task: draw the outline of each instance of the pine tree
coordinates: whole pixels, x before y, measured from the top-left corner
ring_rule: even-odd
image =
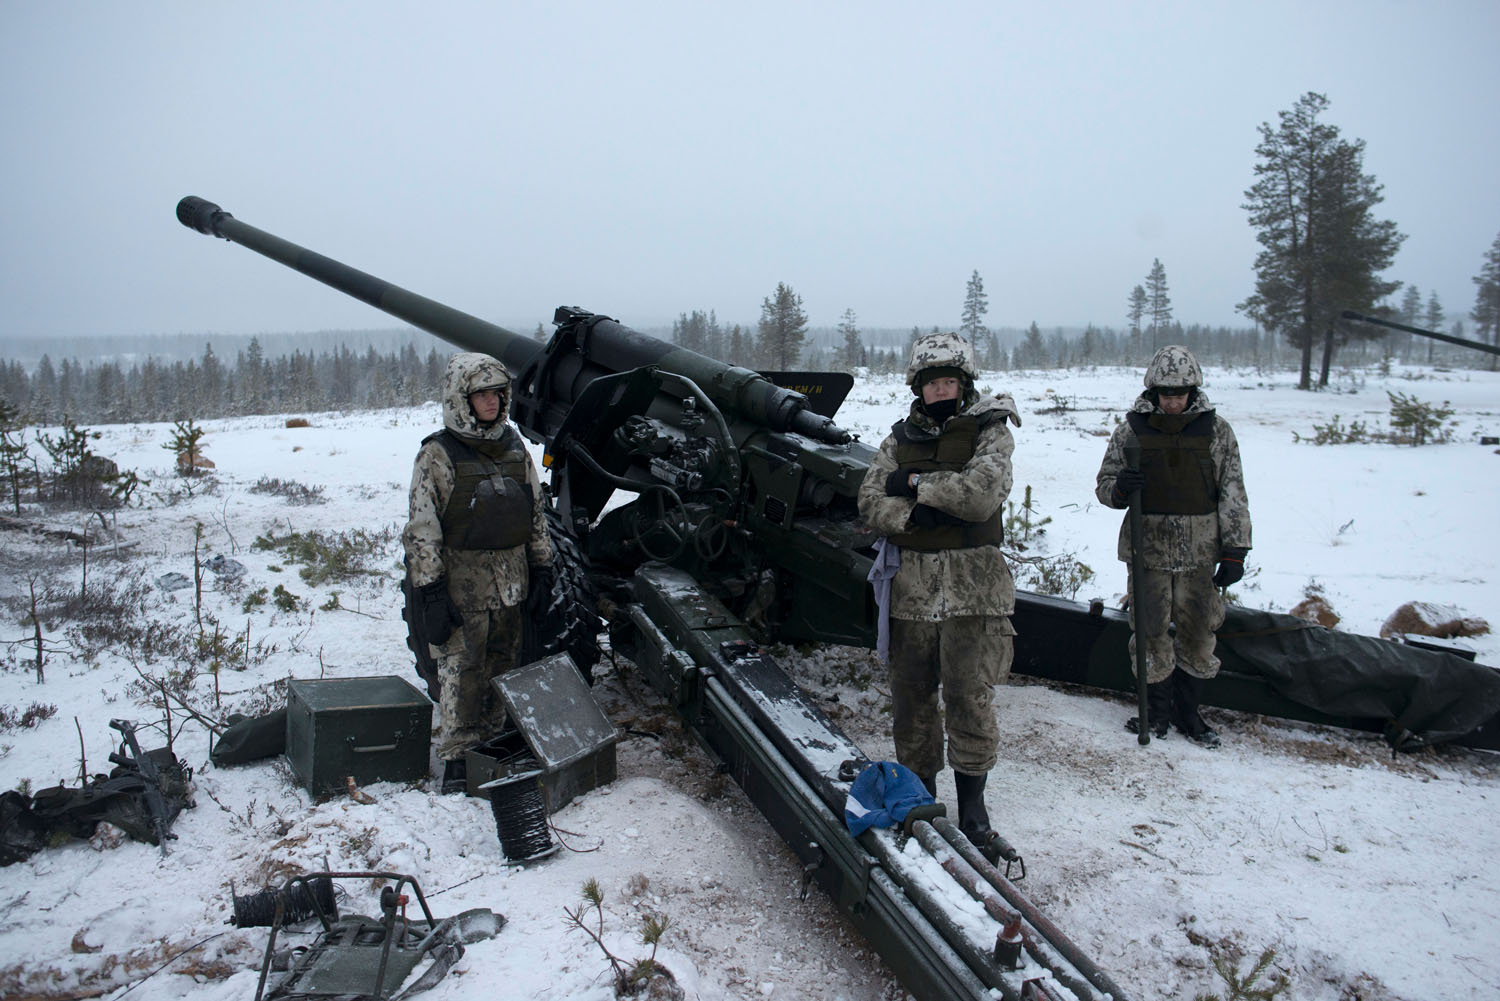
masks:
[[[1429,291],[1422,327],[1430,331],[1439,332],[1446,317],[1438,295],[1435,291]],[[1436,343],[1435,339],[1427,338],[1428,351],[1427,358],[1429,364],[1433,363]]]
[[[1409,326],[1420,326],[1422,299],[1419,287],[1415,285],[1406,285],[1402,293],[1400,303],[1396,310],[1395,320]],[[1400,357],[1403,361],[1410,360],[1414,335],[1404,331],[1392,331],[1384,335],[1393,355]]]
[[[786,283],[778,283],[774,295],[764,299],[759,327],[758,353],[764,364],[773,369],[788,370],[796,365],[801,353],[806,334],[808,319],[802,308],[802,300]]]
[[[1127,301],[1127,317],[1129,321],[1129,328],[1132,353],[1139,357],[1143,355],[1141,348],[1141,322],[1147,313],[1148,305],[1148,300],[1145,288],[1138,284],[1132,289]]]
[[[1477,286],[1475,304],[1469,315],[1476,325],[1476,337],[1483,342],[1487,337],[1491,343],[1500,348],[1500,235],[1498,235],[1485,255],[1481,271],[1471,280]],[[1496,356],[1491,355],[1493,368]]]
[[[240,391],[244,404],[245,412],[255,414],[266,412],[265,407],[266,376],[263,350],[257,337],[252,337],[244,353],[243,360],[238,366]]]
[[[1422,298],[1419,288],[1415,285],[1408,285],[1404,291],[1399,312],[1400,322],[1410,326],[1420,325],[1421,315]]]
[[[1337,128],[1317,121],[1329,103],[1323,95],[1309,92],[1290,110],[1281,112],[1279,129],[1262,122],[1255,171],[1258,181],[1245,192],[1247,212],[1262,249],[1255,260],[1256,291],[1236,308],[1301,349],[1300,389],[1310,389],[1312,347],[1320,335],[1324,344],[1322,386],[1325,382],[1338,332],[1337,320],[1342,309],[1369,310],[1398,286],[1379,278],[1379,273],[1389,267],[1404,238],[1393,222],[1374,219],[1372,211],[1383,199],[1381,187],[1363,169],[1364,141],[1342,141]]]
[[[727,351],[728,355],[727,360],[730,364],[745,367],[751,365],[751,360],[748,356],[749,352],[745,334],[741,325],[736,323],[731,328],[728,335]]]
[[[982,320],[988,311],[988,301],[979,272],[975,269],[967,283],[961,318],[960,332],[965,336],[980,356],[985,367],[997,367],[996,351],[998,343]]]
[[[862,363],[863,353],[855,312],[850,306],[844,313],[837,331],[841,336],[840,363],[843,368],[851,371]]]
[[[32,416],[40,424],[54,424],[60,412],[57,407],[57,378],[55,369],[49,355],[44,354],[39,362],[34,382]]]
[[[1080,361],[1084,364],[1092,364],[1096,355],[1099,351],[1099,333],[1091,322],[1085,328],[1081,337],[1079,353]]]
[[[21,514],[21,488],[29,456],[29,451],[24,439],[25,432],[19,409],[0,398],[0,470],[5,478],[5,489],[9,494],[16,516]]]
[[[1161,346],[1160,340],[1171,322],[1172,312],[1165,270],[1159,259],[1154,259],[1145,283],[1146,311],[1150,319],[1149,329],[1152,336],[1152,348],[1153,352]]]
[[[194,396],[194,410],[216,412],[222,407],[224,385],[226,377],[222,365],[213,351],[211,344],[206,344],[200,365],[197,391]]]
[[[1047,355],[1045,344],[1039,328],[1036,322],[1032,321],[1026,332],[1023,342],[1017,347],[1017,367],[1023,368],[1044,367]]]
[[[711,309],[708,314],[705,332],[703,353],[716,360],[725,360],[725,337],[723,329],[717,319],[715,310]]]

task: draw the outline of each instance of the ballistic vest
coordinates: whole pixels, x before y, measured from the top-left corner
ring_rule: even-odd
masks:
[[[429,436],[423,442],[435,441],[443,447],[454,467],[455,483],[441,517],[444,547],[460,550],[495,550],[511,548],[527,543],[531,536],[535,500],[527,480],[529,458],[518,433],[507,425],[500,439],[463,438],[446,429]]]
[[[1128,413],[1127,419],[1141,446],[1141,468],[1146,480],[1142,491],[1142,511],[1149,514],[1200,515],[1217,511],[1218,492],[1211,451],[1215,414],[1212,410],[1194,414]]]
[[[973,456],[980,431],[995,421],[1005,419],[1000,412],[988,412],[980,415],[961,415],[948,419],[939,435],[913,438],[905,420],[892,427],[896,440],[895,457],[898,467],[919,472],[961,470]],[[971,522],[916,529],[889,537],[891,542],[903,548],[919,551],[931,551],[997,545],[1003,540],[1003,512],[998,507],[994,514],[984,522]]]

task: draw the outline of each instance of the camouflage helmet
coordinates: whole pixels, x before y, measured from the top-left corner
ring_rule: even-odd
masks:
[[[509,410],[511,377],[502,364],[495,358],[487,354],[467,352],[453,354],[449,359],[444,379],[443,411],[445,425],[457,433],[470,436],[481,436],[484,430],[476,419],[469,401],[469,395],[483,390],[496,389],[500,395],[500,420],[495,423],[502,425]]]
[[[1157,350],[1145,371],[1144,384],[1149,389],[1165,387],[1177,388],[1202,386],[1203,382],[1201,367],[1191,352],[1185,347],[1178,345],[1170,345]]]
[[[971,385],[977,377],[974,349],[967,339],[955,332],[941,333],[934,332],[918,337],[913,345],[912,355],[907,371],[907,383],[914,393],[920,393],[921,388],[920,375],[924,370],[936,368],[956,368],[964,374],[967,384]]]

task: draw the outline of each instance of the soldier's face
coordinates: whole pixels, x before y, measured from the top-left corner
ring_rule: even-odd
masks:
[[[485,389],[469,395],[469,402],[479,423],[492,423],[498,418],[500,409],[500,391],[495,389]]]
[[[1158,398],[1160,406],[1166,414],[1175,415],[1183,413],[1188,403],[1189,397],[1189,392],[1186,388],[1178,389],[1163,389],[1158,390]]]
[[[961,393],[961,380],[954,377],[940,377],[924,383],[922,387],[922,395],[924,403],[930,404],[946,400],[958,399]]]

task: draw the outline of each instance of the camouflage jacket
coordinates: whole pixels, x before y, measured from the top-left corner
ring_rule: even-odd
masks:
[[[984,521],[1001,508],[1011,488],[1014,441],[1007,420],[1020,426],[1016,406],[1009,395],[968,400],[962,413],[977,416],[993,413],[997,418],[981,428],[972,458],[959,471],[923,473],[916,498],[886,496],[885,481],[895,468],[896,434],[885,438],[861,485],[858,497],[859,510],[870,530],[888,537],[911,529],[908,519],[918,502],[967,521]],[[899,619],[937,621],[953,616],[1008,615],[1014,611],[1015,590],[1011,572],[997,544],[926,552],[902,549],[900,568],[892,584],[890,615]],[[935,434],[939,430],[914,402],[907,427]]]
[[[535,499],[529,542],[503,550],[456,550],[443,545],[442,517],[455,485],[455,469],[446,449],[437,441],[427,441],[417,453],[409,495],[409,520],[402,535],[411,582],[417,588],[447,576],[450,596],[462,611],[519,605],[527,596],[528,566],[550,565],[553,558],[540,481],[533,461],[526,460],[526,481]],[[484,355],[460,353],[450,358],[443,403],[444,427],[462,439],[499,440],[505,433],[509,391],[501,399],[501,420],[488,428],[478,425],[468,404],[466,389],[487,368],[498,369],[498,362]]]
[[[1209,447],[1218,493],[1217,510],[1206,514],[1143,514],[1143,557],[1145,568],[1179,572],[1215,563],[1226,549],[1251,549],[1251,521],[1237,440],[1228,422],[1216,414]],[[1096,497],[1110,507],[1116,475],[1125,467],[1124,446],[1130,432],[1128,422],[1122,421],[1113,432],[1096,479]],[[1122,521],[1117,544],[1118,559],[1126,563],[1132,559],[1128,514]],[[1134,413],[1163,413],[1151,400],[1149,391],[1138,396],[1131,408]],[[1189,415],[1214,410],[1205,393],[1200,388],[1186,411]]]

